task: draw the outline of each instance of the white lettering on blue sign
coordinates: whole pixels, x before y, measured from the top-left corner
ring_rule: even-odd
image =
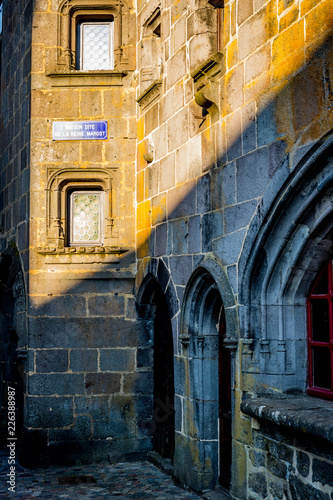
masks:
[[[107,121],[76,121],[78,122],[70,121],[61,121],[57,122],[52,122],[52,139],[57,141],[66,140],[106,140],[108,135],[108,125]]]

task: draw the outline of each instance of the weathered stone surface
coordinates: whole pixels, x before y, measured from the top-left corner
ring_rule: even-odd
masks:
[[[180,256],[178,257],[170,257],[170,267],[173,277],[174,283],[180,285],[185,285],[190,276],[192,272],[192,260],[190,256]]]
[[[94,316],[120,316],[124,314],[124,296],[113,295],[109,294],[110,295],[96,295],[92,297],[88,298],[88,307],[89,315]]]
[[[33,395],[50,396],[61,395],[67,395],[84,394],[84,376],[80,374],[62,373],[58,374],[36,374],[30,376],[30,394]]]
[[[250,450],[249,455],[249,457],[253,466],[258,467],[266,466],[265,465],[265,455],[262,453],[258,451],[252,450]]]
[[[70,353],[70,369],[74,372],[88,372],[97,371],[98,361],[98,353],[97,349],[73,349]]]
[[[267,467],[268,471],[272,473],[275,476],[283,479],[287,479],[287,468],[286,464],[269,453],[267,455]]]
[[[268,152],[267,148],[261,148],[237,160],[237,172],[236,176],[237,184],[237,200],[240,202],[261,196],[268,182],[268,177],[269,173],[268,168]]]
[[[136,345],[136,325],[131,322],[127,322],[117,318],[99,318],[68,319],[65,324],[62,320],[56,318],[51,321],[46,318],[41,318],[31,319],[30,322],[33,333],[31,335],[31,348],[94,348],[103,347],[107,344],[110,347],[123,347]]]
[[[267,484],[265,474],[261,472],[257,472],[259,473],[253,473],[249,475],[249,488],[253,491],[258,494],[262,497],[266,497],[267,493]]]
[[[120,375],[116,373],[88,373],[85,377],[85,392],[88,394],[111,394],[115,393],[120,392]]]
[[[317,489],[311,485],[305,484],[299,479],[295,476],[291,475],[290,480],[289,478],[291,495],[293,500],[300,500],[305,497],[309,495],[311,499],[318,500],[329,500],[329,495]]]
[[[73,397],[45,397],[39,396],[35,397],[29,396],[27,400],[27,409],[29,417],[28,420],[30,428],[45,428],[54,427],[54,428],[71,425],[73,422]]]
[[[68,350],[60,349],[55,349],[53,350],[40,350],[36,351],[36,372],[39,373],[62,372],[68,371],[69,365],[69,355]]]
[[[153,387],[153,376],[152,372],[140,372],[136,373],[130,374],[124,376],[124,394],[148,394],[152,391]]]
[[[114,372],[123,371],[129,372],[134,370],[135,360],[135,354],[134,350],[124,349],[100,349],[100,371],[110,371]]]
[[[79,416],[74,419],[74,425],[69,429],[61,429],[51,430],[50,435],[50,441],[71,441],[86,440],[90,440],[92,436],[91,421],[88,416],[84,415],[85,416]]]
[[[78,295],[63,295],[65,296],[47,297],[32,297],[30,300],[30,316],[56,316],[58,317],[81,316],[86,316],[86,303],[85,298]]]
[[[309,475],[310,467],[310,459],[308,455],[306,453],[302,452],[297,452],[296,456],[297,458],[297,469],[301,476],[306,477]]]
[[[256,199],[251,201],[235,205],[228,207],[224,210],[224,223],[225,233],[231,233],[248,225],[256,209],[257,205]]]
[[[164,224],[160,224],[156,227],[155,238],[156,238],[155,243],[155,255],[157,256],[161,256],[166,254],[167,244],[167,234],[168,226],[165,222]]]
[[[325,461],[314,458],[313,460],[312,467],[313,474],[312,475],[312,481],[315,482],[319,482],[324,485],[327,484],[330,486],[333,486],[332,472],[333,468],[332,464]]]

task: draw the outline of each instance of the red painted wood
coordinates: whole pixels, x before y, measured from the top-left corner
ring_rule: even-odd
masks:
[[[308,387],[307,392],[311,395],[321,397],[327,399],[333,399],[333,295],[332,262],[330,259],[321,271],[316,279],[308,297],[307,304],[308,336]],[[330,388],[319,387],[314,385],[314,377],[316,376],[313,365],[313,348],[317,347],[325,347],[329,349],[330,357],[330,371],[331,373]],[[317,300],[326,300],[328,304],[329,336],[328,342],[318,341],[314,340],[313,337],[314,326],[311,305]],[[319,294],[316,288],[323,275],[326,275],[327,283],[327,293]]]

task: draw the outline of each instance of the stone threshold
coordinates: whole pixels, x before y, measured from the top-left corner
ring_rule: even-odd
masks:
[[[173,467],[171,459],[162,457],[160,454],[154,451],[150,451],[148,454],[148,460],[154,465],[167,474],[171,476],[173,475]]]
[[[333,402],[305,395],[300,396],[290,395],[282,395],[279,397],[274,396],[268,397],[262,397],[246,400],[241,403],[241,411],[245,414],[259,421],[268,422],[285,428],[325,439],[333,444]]]
[[[216,490],[210,490],[206,492],[203,492],[202,497],[203,499],[208,500],[230,500],[231,497],[230,496],[228,492],[222,489],[217,488]]]

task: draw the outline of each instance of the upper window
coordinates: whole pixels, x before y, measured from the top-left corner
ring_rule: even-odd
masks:
[[[68,219],[69,225],[69,246],[84,245],[100,245],[103,243],[102,224],[103,216],[102,218],[103,207],[102,196],[103,192],[94,190],[82,191],[76,190],[69,193],[69,215]]]
[[[92,1],[86,0],[61,0],[59,7],[59,22],[57,32],[58,39],[57,62],[62,71],[81,70],[82,72],[103,70],[110,71],[116,68],[120,69],[120,65],[128,63],[127,49],[129,41],[134,36],[128,33],[128,24],[122,22],[123,16],[127,14],[128,8],[125,2],[121,2],[117,0],[96,0]]]
[[[77,62],[78,69],[83,70],[109,70],[114,68],[114,59],[113,55],[114,51],[113,44],[113,21],[107,21],[99,22],[81,21],[78,25],[77,50],[78,57]]]
[[[332,261],[330,260],[324,267],[318,276],[308,298],[308,349],[309,371],[309,384],[308,393],[326,398],[333,399],[333,379],[332,375],[333,365],[333,298]]]

